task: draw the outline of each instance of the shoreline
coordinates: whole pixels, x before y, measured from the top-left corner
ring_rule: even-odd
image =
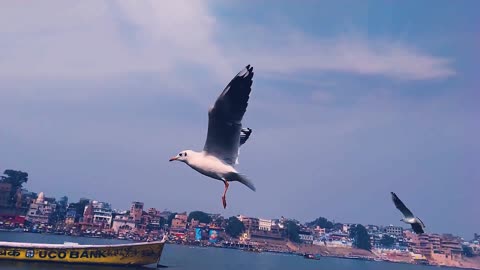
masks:
[[[377,262],[382,262],[399,264],[418,265],[434,267],[449,268],[459,269],[478,270],[480,269],[480,267],[465,267],[452,265],[434,264],[430,262],[427,264],[404,261],[398,261],[381,258],[377,255],[371,251],[365,251],[372,254],[372,256],[343,255],[335,254],[314,254],[322,257],[339,259],[350,260],[366,261]],[[166,244],[194,247],[205,248],[213,248],[232,249],[251,252],[256,253],[266,253],[287,255],[298,256],[303,256],[310,253],[290,251],[272,250],[266,249],[261,248],[261,252],[250,251],[245,248],[237,247],[226,247],[222,245],[204,244],[200,244],[189,242],[178,242],[169,240]]]
[[[461,267],[455,266],[442,265],[428,264],[419,264],[399,261],[395,261],[383,259],[379,261],[376,261],[373,257],[370,259],[344,256],[334,255],[320,255],[320,257],[323,257],[336,259],[351,260],[366,261],[375,262],[380,262],[400,264],[413,265],[417,265],[433,267],[449,268],[462,269],[472,270],[476,270],[480,269],[480,268]],[[172,242],[167,242],[166,245],[173,245],[193,247],[204,248],[214,248],[231,249],[243,251],[247,250],[240,248],[224,247],[220,246],[196,245]],[[260,252],[252,252],[255,253],[265,253],[278,254],[294,256],[302,256],[305,254],[290,252],[274,251],[267,250]]]
[[[323,257],[348,260],[355,260],[377,262],[381,262],[401,264],[418,265],[447,268],[479,270],[480,268],[470,267],[464,267],[452,265],[431,264],[430,262],[427,264],[416,263],[404,261],[395,261],[382,258],[370,251],[369,252],[373,255],[371,256],[343,255],[335,254],[319,254],[321,253],[314,254]],[[211,244],[204,244],[200,242],[183,242],[167,240],[165,244],[168,245],[174,245],[194,247],[205,248],[213,248],[232,249],[256,253],[266,253],[299,256],[303,256],[308,253],[291,251],[264,249],[260,247],[260,251],[250,251],[248,248],[231,246],[228,247],[223,245],[223,243]],[[0,230],[0,232],[11,233],[18,233],[27,234],[27,233],[44,235],[67,236],[77,238],[94,239],[113,240],[131,242],[149,242],[147,241],[136,240],[130,239],[121,239],[114,237],[103,237],[83,235],[75,235],[61,234],[53,232],[30,232],[18,231]]]

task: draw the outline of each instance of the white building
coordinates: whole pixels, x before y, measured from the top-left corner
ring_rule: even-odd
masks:
[[[300,233],[299,236],[299,237],[302,242],[309,243],[313,243],[314,238],[313,235],[309,234],[304,234]]]
[[[33,223],[48,223],[49,218],[51,214],[55,211],[56,207],[56,203],[50,203],[44,199],[44,193],[40,192],[37,198],[30,206],[27,214],[26,219],[27,220]]]
[[[112,228],[116,233],[128,231],[134,229],[136,224],[134,219],[133,218],[133,217],[126,215],[117,215],[113,221]]]
[[[390,225],[385,227],[385,232],[390,235],[394,235],[400,237],[404,236],[403,235],[403,228],[399,226],[396,226]]]
[[[92,202],[93,210],[93,223],[96,224],[104,224],[109,226],[109,228],[112,224],[112,210],[110,204],[105,202],[94,201]]]
[[[323,246],[334,247],[352,247],[353,243],[351,241],[341,240],[329,241],[317,240],[312,241],[313,245]]]
[[[264,231],[271,231],[272,227],[272,220],[263,219],[259,219],[259,230]]]
[[[342,232],[345,233],[349,233],[350,229],[353,226],[357,224],[348,223],[344,223],[342,226]]]

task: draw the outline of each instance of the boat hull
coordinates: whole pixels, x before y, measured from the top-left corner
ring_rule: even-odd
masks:
[[[33,244],[4,242],[0,242],[0,260],[36,261],[37,262],[55,262],[60,263],[114,265],[146,265],[158,263],[162,253],[165,241],[156,241],[158,242],[139,243],[115,245],[65,245],[43,244]]]

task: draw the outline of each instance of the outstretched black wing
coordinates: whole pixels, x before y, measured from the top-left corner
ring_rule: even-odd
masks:
[[[214,105],[209,111],[209,122],[206,142],[203,150],[229,164],[234,165],[238,155],[238,149],[240,145],[240,133],[242,126],[241,122],[247,107],[252,84],[253,72],[253,67],[247,65],[244,69],[235,76],[226,87],[217,99]]]
[[[392,198],[393,201],[397,209],[401,211],[405,218],[413,218],[414,216],[413,214],[398,197],[394,192],[391,192]]]
[[[413,230],[416,234],[423,234],[424,232],[424,230],[420,223],[414,223],[412,224],[411,225],[411,226]]]

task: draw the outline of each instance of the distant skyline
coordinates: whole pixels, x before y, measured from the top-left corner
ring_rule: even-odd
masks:
[[[73,1],[38,1],[1,3],[0,14],[0,170],[17,169],[29,172],[27,188],[56,198],[66,195],[75,200],[82,197],[107,201],[117,208],[128,208],[131,201],[143,201],[147,207],[185,211],[202,210],[227,216],[239,214],[269,218],[284,216],[309,221],[321,216],[339,221],[402,226],[401,217],[390,200],[390,191],[396,192],[415,214],[425,222],[427,232],[450,232],[469,238],[480,229],[478,201],[480,185],[480,120],[478,63],[480,4],[476,1],[305,1],[300,4],[289,1],[174,1]],[[168,159],[184,148],[202,150],[207,130],[207,110],[232,77],[247,64],[252,64],[255,73],[252,94],[243,125],[254,130],[241,152],[239,170],[254,181],[258,191],[254,192],[236,182],[230,185],[227,210],[221,207],[222,183],[210,180],[181,164],[168,163]]]

